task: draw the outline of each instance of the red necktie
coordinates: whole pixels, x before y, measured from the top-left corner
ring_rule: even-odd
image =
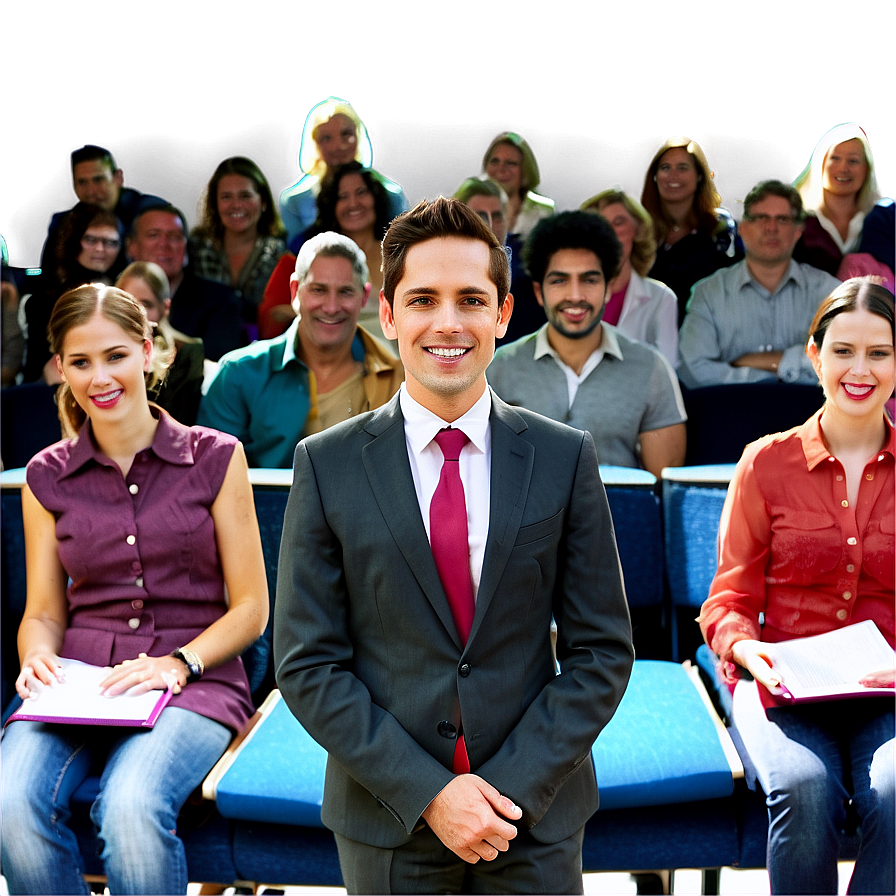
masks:
[[[459,471],[459,459],[462,448],[469,440],[461,430],[448,428],[436,433],[435,440],[444,456],[439,482],[430,504],[430,542],[437,569],[462,643],[466,644],[472,625],[475,607],[470,567],[467,519],[464,490]],[[470,769],[464,738],[461,732],[456,745],[453,770],[458,774],[468,773]]]

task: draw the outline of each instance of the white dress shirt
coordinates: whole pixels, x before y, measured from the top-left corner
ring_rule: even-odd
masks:
[[[459,471],[465,494],[468,530],[470,569],[473,586],[474,600],[478,591],[489,524],[491,455],[490,428],[491,392],[487,387],[478,401],[462,416],[450,424],[434,414],[410,396],[403,382],[399,392],[399,401],[404,420],[407,449],[416,493],[427,536],[430,537],[430,504],[440,478],[444,457],[434,438],[440,430],[449,426],[463,431],[469,440],[462,450],[459,462]]]

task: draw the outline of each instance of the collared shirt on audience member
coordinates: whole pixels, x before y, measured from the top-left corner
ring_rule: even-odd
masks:
[[[206,358],[216,361],[224,354],[242,346],[246,342],[241,324],[241,304],[232,288],[223,283],[197,276],[189,262],[186,250],[189,235],[185,217],[181,211],[169,204],[158,204],[141,211],[134,219],[126,246],[127,254],[131,261],[151,262],[160,266],[169,280],[171,292],[170,321],[173,328],[182,333],[202,340]]]
[[[538,301],[543,305],[549,322],[536,332],[499,349],[486,374],[490,384],[504,401],[539,413],[593,434],[600,464],[645,468],[658,477],[663,468],[684,463],[686,439],[684,405],[670,362],[654,347],[624,337],[616,328],[601,322],[609,282],[616,275],[623,251],[609,223],[600,216],[580,211],[559,213],[538,223],[525,243],[524,256]]]
[[[200,406],[199,423],[233,434],[242,441],[251,467],[291,467],[296,444],[304,437],[386,403],[398,389],[405,375],[400,361],[356,322],[370,292],[365,254],[347,237],[329,231],[311,238],[300,249],[290,287],[297,318],[285,333],[271,340],[262,340],[224,356]]]
[[[840,284],[837,279],[824,271],[792,260],[793,249],[801,235],[804,212],[798,191],[779,181],[764,181],[753,188],[744,201],[744,217],[740,230],[747,258],[696,283],[680,333],[678,374],[683,384],[690,388],[709,385],[769,381],[814,384],[818,379],[805,353],[808,328],[821,301]]]

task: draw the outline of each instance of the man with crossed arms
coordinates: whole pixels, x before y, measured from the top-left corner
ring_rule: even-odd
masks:
[[[631,630],[610,516],[591,435],[503,403],[487,386],[485,372],[512,312],[508,263],[502,246],[478,215],[456,200],[442,198],[421,204],[393,222],[384,240],[380,317],[386,337],[397,340],[407,379],[391,403],[299,443],[281,547],[275,626],[277,681],[285,700],[305,728],[329,753],[321,818],[335,834],[348,892],[582,892],[582,843],[585,823],[599,805],[590,748],[621,700],[633,661]],[[557,624],[556,661],[551,646],[551,619]]]

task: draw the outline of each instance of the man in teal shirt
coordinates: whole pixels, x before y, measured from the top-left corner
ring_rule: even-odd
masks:
[[[300,249],[290,287],[297,318],[284,334],[271,340],[262,340],[224,355],[200,407],[198,423],[236,435],[243,443],[250,466],[291,468],[296,444],[306,436],[386,403],[396,392],[405,375],[401,363],[356,322],[369,296],[368,270],[364,254],[351,239],[329,231],[312,238]]]

